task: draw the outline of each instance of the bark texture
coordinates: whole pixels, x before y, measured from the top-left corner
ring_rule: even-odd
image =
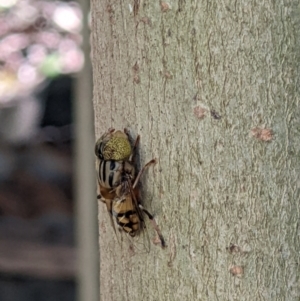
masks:
[[[299,237],[299,180],[300,118],[299,109],[300,13],[299,0],[274,1],[233,1],[227,0],[166,2],[141,0],[118,1],[92,0],[92,54],[94,78],[94,103],[97,138],[109,127],[120,128],[128,127],[133,135],[141,134],[140,155],[141,164],[156,156],[158,164],[143,176],[144,206],[154,213],[168,244],[166,251],[152,245],[150,253],[130,255],[129,249],[118,244],[111,228],[105,206],[99,205],[101,300],[210,300],[300,300]],[[152,227],[148,225],[150,237],[155,236]]]

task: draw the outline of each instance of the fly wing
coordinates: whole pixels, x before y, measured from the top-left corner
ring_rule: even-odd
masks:
[[[147,254],[150,250],[150,240],[149,236],[144,219],[144,214],[139,205],[140,205],[138,193],[138,189],[133,187],[131,182],[129,182],[129,189],[133,205],[140,220],[139,228],[138,233],[138,238],[136,238],[134,244],[135,248],[138,253],[144,253],[146,250]]]
[[[141,222],[140,213],[136,210],[138,209],[135,204],[132,193],[131,194],[130,187],[126,184],[130,183],[125,180],[119,188],[118,186],[116,194],[118,196],[114,199],[112,211],[114,217],[115,217],[120,229],[127,233],[132,237],[140,231],[140,226]]]
[[[117,234],[117,233],[115,225],[113,218],[112,211],[112,201],[110,200],[104,199],[104,201],[106,205],[108,213],[109,213],[111,226],[112,226],[115,234]]]
[[[139,206],[138,195],[138,191],[136,187],[135,190],[132,186],[131,180],[130,182],[128,179],[128,185],[130,193],[132,200],[133,205],[142,224],[144,225],[144,222],[143,213]]]
[[[115,224],[113,219],[112,208],[113,201],[109,199],[105,199],[101,194],[97,196],[97,200],[98,199],[104,203],[105,203],[107,210],[109,214],[110,220],[111,225],[116,235],[116,229]]]
[[[137,187],[133,188],[132,184],[130,181],[129,186],[130,192],[133,200],[136,211],[141,221],[140,225],[140,231],[145,234],[146,232],[148,239],[148,243],[149,241],[149,237],[143,217],[145,212],[146,213],[150,220],[155,231],[156,231],[160,241],[162,248],[165,248],[166,246],[164,238],[152,214],[150,214],[148,210],[147,210],[140,204],[139,200],[138,191]],[[151,164],[153,163],[150,160]],[[144,227],[144,229],[141,228]],[[141,231],[141,230],[145,230],[143,231]]]
[[[124,179],[123,180],[122,184],[116,188],[116,197],[113,201],[112,206],[112,213],[120,231],[118,231],[117,235],[120,234],[121,241],[124,243],[124,247],[128,246],[131,254],[134,254],[142,252],[149,251],[150,247],[149,239],[145,230],[143,217],[143,213],[138,205],[137,190],[136,193],[132,187],[130,178]]]

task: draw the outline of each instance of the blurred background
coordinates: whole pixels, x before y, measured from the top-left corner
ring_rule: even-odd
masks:
[[[93,154],[94,134],[93,129],[91,68],[89,58],[88,1],[20,0],[0,0],[0,300],[5,301],[98,300],[98,279],[97,226]]]

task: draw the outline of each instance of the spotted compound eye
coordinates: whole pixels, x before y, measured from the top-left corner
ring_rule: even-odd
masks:
[[[130,143],[127,138],[123,137],[112,137],[105,145],[103,148],[103,153],[100,155],[103,155],[103,160],[113,160],[118,161],[123,160],[121,161],[128,159],[131,154],[131,147]]]

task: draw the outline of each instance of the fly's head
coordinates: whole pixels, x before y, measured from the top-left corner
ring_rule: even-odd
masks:
[[[130,156],[132,151],[131,144],[130,145],[128,134],[119,130],[117,131],[110,129],[98,139],[95,146],[95,153],[97,157],[101,160],[105,160],[106,161],[110,160],[119,161],[123,161],[127,160]]]

